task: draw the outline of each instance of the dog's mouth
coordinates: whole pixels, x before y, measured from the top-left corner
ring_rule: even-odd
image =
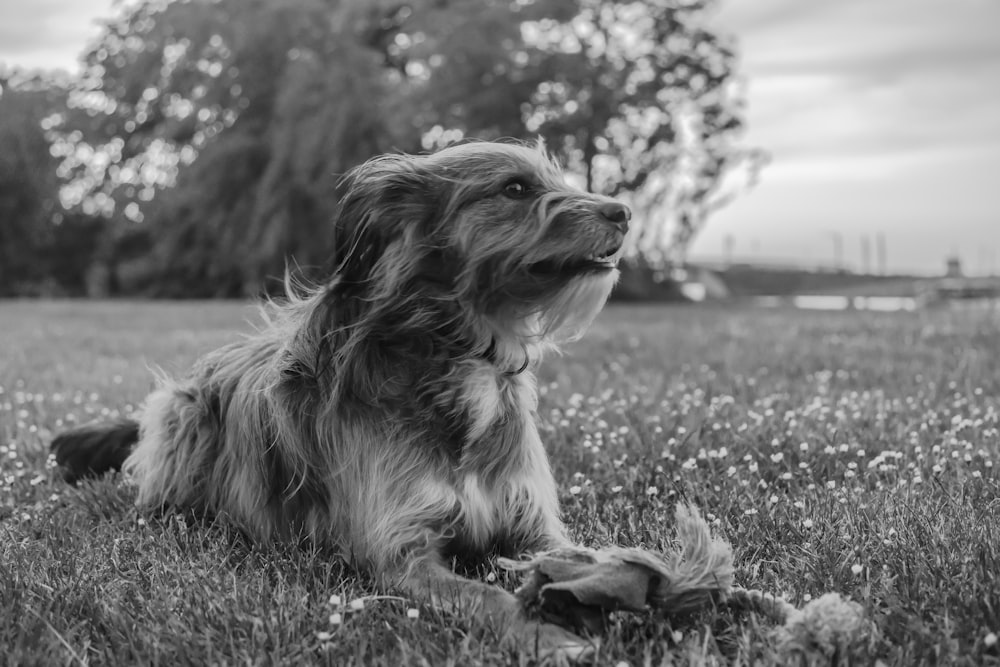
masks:
[[[548,276],[575,276],[585,274],[597,274],[609,272],[616,268],[618,261],[617,254],[621,247],[621,243],[616,244],[583,256],[543,260],[532,264],[529,269],[533,274]]]

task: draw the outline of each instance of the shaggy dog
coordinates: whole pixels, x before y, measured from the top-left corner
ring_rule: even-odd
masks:
[[[543,149],[503,143],[465,143],[425,156],[385,155],[350,172],[336,223],[332,279],[316,290],[290,289],[287,304],[266,306],[264,326],[254,334],[204,356],[183,380],[163,378],[144,404],[139,421],[87,426],[58,436],[52,447],[69,480],[120,467],[137,486],[139,506],[185,508],[226,518],[261,542],[305,537],[334,548],[381,584],[448,611],[484,616],[515,641],[540,641],[544,648],[571,648],[581,640],[557,627],[527,620],[517,599],[507,591],[456,575],[447,558],[478,559],[570,545],[559,512],[556,487],[535,422],[537,395],[532,371],[544,352],[580,335],[604,304],[617,277],[616,264],[631,213],[621,203],[570,188]]]

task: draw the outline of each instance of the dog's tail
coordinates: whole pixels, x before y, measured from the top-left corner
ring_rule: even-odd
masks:
[[[119,471],[139,439],[139,424],[136,420],[122,419],[108,423],[91,423],[63,433],[55,437],[51,445],[51,449],[66,481],[72,484],[85,477],[95,477],[112,470]]]

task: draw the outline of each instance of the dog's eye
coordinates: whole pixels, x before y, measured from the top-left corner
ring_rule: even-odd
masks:
[[[506,197],[513,199],[522,199],[526,197],[530,194],[530,186],[520,179],[513,179],[504,186],[503,193]]]

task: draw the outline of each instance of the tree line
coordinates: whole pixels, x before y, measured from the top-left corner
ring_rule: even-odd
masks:
[[[288,265],[308,276],[323,266],[332,243],[330,222],[337,209],[337,180],[351,167],[380,152],[428,152],[463,137],[542,139],[584,188],[628,200],[636,214],[631,257],[658,271],[676,259],[713,211],[751,184],[762,162],[762,152],[742,145],[744,98],[733,40],[707,27],[714,0],[194,0],[181,2],[151,0],[123,5],[83,55],[81,72],[73,77],[0,72],[0,294],[136,294],[173,297],[240,296],[275,290]]]

